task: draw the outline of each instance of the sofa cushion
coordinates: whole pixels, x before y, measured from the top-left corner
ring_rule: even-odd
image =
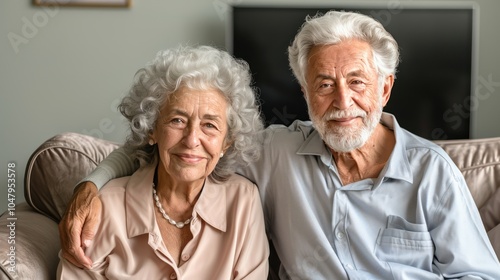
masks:
[[[488,232],[488,236],[491,242],[496,254],[498,259],[500,259],[500,224],[499,224]]]
[[[500,227],[500,186],[493,195],[487,201],[484,206],[479,209],[485,227],[488,232],[495,227]]]
[[[1,240],[6,242],[0,242],[0,252],[2,252],[0,259],[0,269],[4,272],[0,275],[0,279],[56,279],[56,271],[59,260],[58,253],[60,249],[57,223],[46,216],[37,212],[24,202],[16,205],[16,219],[14,228],[9,228],[12,222],[3,216],[0,220],[0,228],[9,230],[4,230],[0,231],[0,236]],[[15,243],[8,244],[9,237],[14,237]]]
[[[63,133],[50,138],[34,151],[27,163],[25,177],[25,198],[27,203],[37,211],[46,215],[59,222],[72,195],[75,184],[91,172],[108,154],[119,146],[117,143],[112,142],[93,137],[75,133]]]

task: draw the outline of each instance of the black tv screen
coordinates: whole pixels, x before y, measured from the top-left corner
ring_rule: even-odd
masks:
[[[384,111],[395,115],[400,125],[413,133],[431,140],[454,139],[466,139],[470,137],[471,99],[472,86],[475,79],[475,30],[475,6],[449,7],[404,7],[389,9],[388,7],[344,6],[333,5],[323,7],[232,6],[227,35],[227,48],[236,57],[246,60],[250,66],[261,104],[262,112],[266,125],[275,124],[290,124],[294,119],[309,120],[304,98],[288,64],[287,49],[306,17],[332,10],[356,11],[371,16],[380,21],[399,43],[401,58],[390,100]]]

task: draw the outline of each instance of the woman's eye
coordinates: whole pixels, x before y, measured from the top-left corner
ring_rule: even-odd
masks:
[[[208,128],[217,128],[214,124],[210,123],[206,123],[204,126]]]
[[[184,124],[184,123],[183,119],[179,118],[173,118],[169,120],[168,123],[175,125],[180,125]]]

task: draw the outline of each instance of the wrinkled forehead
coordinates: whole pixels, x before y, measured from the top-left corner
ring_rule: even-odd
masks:
[[[307,68],[309,73],[314,72],[321,72],[325,71],[329,72],[336,71],[370,71],[376,69],[373,58],[373,52],[371,48],[367,43],[360,41],[353,42],[343,42],[338,44],[326,45],[319,45],[315,46],[310,50],[307,63]]]

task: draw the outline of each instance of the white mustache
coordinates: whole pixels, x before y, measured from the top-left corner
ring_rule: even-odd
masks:
[[[359,117],[364,118],[368,115],[367,114],[366,112],[362,110],[357,108],[352,108],[354,109],[346,110],[337,110],[329,112],[328,113],[324,115],[323,120],[327,121],[339,119],[344,118],[352,118]]]

